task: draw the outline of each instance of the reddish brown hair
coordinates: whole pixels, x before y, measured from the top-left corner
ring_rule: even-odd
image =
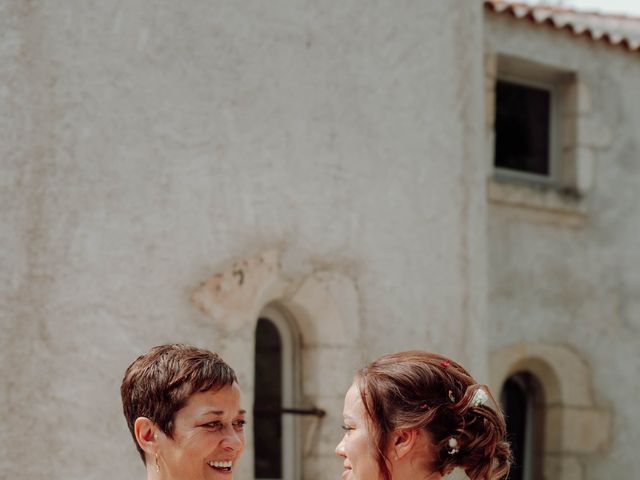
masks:
[[[223,388],[238,381],[234,370],[216,354],[207,350],[181,344],[169,344],[154,347],[131,363],[125,373],[121,387],[121,394],[124,414],[130,431],[142,460],[146,463],[144,453],[136,441],[134,429],[135,420],[139,417],[146,417],[153,421],[166,435],[172,438],[175,415],[187,403],[188,399],[193,393]]]
[[[378,455],[377,461],[384,480],[392,480],[386,455],[390,434],[398,428],[420,428],[426,430],[433,449],[424,455],[431,465],[431,469],[445,475],[456,467],[462,468],[471,480],[496,480],[508,475],[511,457],[509,445],[506,441],[506,428],[503,416],[498,406],[473,405],[471,399],[479,386],[467,371],[457,363],[442,355],[421,351],[407,351],[381,357],[357,373],[355,382],[359,389],[368,417]],[[452,436],[458,443],[456,453],[450,454],[449,440]]]

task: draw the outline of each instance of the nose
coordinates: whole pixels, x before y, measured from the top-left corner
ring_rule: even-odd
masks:
[[[339,444],[336,446],[335,451],[336,455],[343,458],[346,458],[346,454],[344,448],[344,437],[343,437]]]
[[[237,432],[235,429],[231,428],[227,430],[226,434],[221,443],[223,448],[229,451],[238,451],[243,449],[245,441],[244,438],[244,434],[241,432]]]

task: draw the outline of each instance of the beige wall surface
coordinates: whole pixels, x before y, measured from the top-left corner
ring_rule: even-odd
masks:
[[[596,405],[611,414],[609,437],[596,451],[580,452],[582,446],[577,444],[564,446],[576,453],[572,478],[596,479],[635,476],[640,470],[637,442],[640,437],[640,421],[637,408],[640,397],[640,301],[640,248],[640,140],[640,57],[633,53],[550,29],[487,14],[485,22],[485,46],[487,53],[519,57],[574,74],[581,93],[576,140],[592,161],[581,167],[593,169],[593,181],[580,200],[566,211],[540,208],[542,193],[531,190],[526,196],[532,201],[509,206],[507,202],[491,203],[489,210],[489,281],[488,320],[491,327],[490,347],[496,350],[523,340],[567,347],[583,359],[591,380],[591,394]],[[572,388],[565,383],[560,389]]]
[[[482,15],[480,2],[350,1],[310,2],[85,1],[33,2],[10,0],[0,3],[0,399],[0,478],[102,479],[142,478],[143,472],[120,411],[119,386],[126,364],[154,344],[180,340],[226,351],[210,318],[195,307],[190,298],[200,283],[233,262],[273,248],[281,253],[281,275],[294,286],[323,271],[354,287],[342,311],[358,333],[343,363],[330,367],[320,361],[307,375],[308,382],[323,375],[333,387],[332,394],[315,398],[330,412],[311,448],[307,479],[335,478],[340,468],[331,451],[339,436],[337,417],[354,368],[366,359],[388,351],[417,347],[446,352],[469,364],[481,380],[488,374],[485,328],[486,259],[484,234],[486,225],[482,116]],[[251,321],[233,352],[253,350]],[[250,372],[250,353],[238,369]]]

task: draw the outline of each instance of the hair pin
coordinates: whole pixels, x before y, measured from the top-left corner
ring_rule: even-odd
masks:
[[[489,397],[487,393],[483,389],[479,388],[474,393],[470,401],[471,407],[477,407],[483,405],[487,405],[489,401]]]
[[[440,362],[443,367],[447,367],[450,366],[451,362],[448,360],[444,360]]]
[[[427,410],[429,407],[427,403],[422,403],[424,404],[421,404],[419,408],[422,410]]]
[[[450,455],[454,455],[458,453],[459,451],[457,438],[451,437],[448,441],[448,447],[449,445],[448,454]]]

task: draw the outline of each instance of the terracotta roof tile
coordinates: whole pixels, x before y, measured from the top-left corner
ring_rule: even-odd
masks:
[[[484,7],[492,12],[531,22],[537,25],[546,26],[566,31],[576,36],[582,36],[594,41],[601,41],[615,46],[619,46],[631,51],[640,51],[640,17],[617,15],[612,15],[541,5],[536,5],[520,2],[501,0],[484,0]]]

